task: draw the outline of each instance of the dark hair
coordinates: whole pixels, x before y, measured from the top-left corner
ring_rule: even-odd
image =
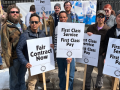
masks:
[[[33,11],[34,13],[35,9],[35,5],[31,5],[30,7],[30,11]]]
[[[66,3],[70,3],[71,8],[72,6],[72,5],[70,1],[66,1],[64,4],[64,8]]]
[[[32,13],[34,14],[31,14],[29,21],[31,20],[31,18],[35,16],[38,17],[38,18],[40,22],[40,18],[39,15],[35,14],[37,13]]]
[[[59,17],[61,13],[65,13],[67,17],[67,13],[65,11],[61,11],[59,14]]]
[[[14,5],[9,5],[7,9],[7,15],[9,15],[11,9],[14,8],[18,9],[19,13],[20,11],[20,10],[17,6],[13,4]]]

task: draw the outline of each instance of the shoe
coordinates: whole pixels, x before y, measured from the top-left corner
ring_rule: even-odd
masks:
[[[49,83],[50,81],[50,79],[46,79],[46,83]],[[42,81],[38,80],[40,81],[38,82],[43,82],[43,79]]]
[[[75,71],[77,71],[77,68],[75,66]]]
[[[3,68],[3,65],[0,65],[0,70],[4,69]]]
[[[96,88],[93,90],[100,90],[102,88]]]

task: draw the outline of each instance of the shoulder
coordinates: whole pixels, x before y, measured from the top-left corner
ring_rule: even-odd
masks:
[[[116,18],[113,14],[112,16],[111,14],[110,19],[115,19]]]
[[[104,29],[109,30],[110,28],[105,22]]]

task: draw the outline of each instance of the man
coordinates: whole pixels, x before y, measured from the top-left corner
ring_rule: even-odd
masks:
[[[31,5],[30,8],[30,12],[26,15],[25,20],[25,24],[28,28],[29,24],[29,21],[31,14],[36,13],[35,6],[36,5]]]
[[[24,25],[20,19],[20,9],[15,5],[9,5],[7,9],[7,20],[5,24],[4,24],[2,28],[1,39],[1,43],[3,55],[3,57],[5,60],[6,64],[9,68],[9,72],[10,78],[9,76],[10,86],[10,90],[26,90],[25,82],[25,78],[24,77],[27,69],[24,66],[24,65],[19,62],[16,52],[16,47],[20,36],[22,32],[24,32],[25,29],[26,31],[26,26]]]
[[[31,76],[30,73],[30,69],[29,68],[33,67],[32,66],[29,62],[28,55],[27,46],[27,42],[25,42],[29,39],[32,39],[45,37],[45,35],[43,31],[38,29],[40,28],[39,27],[41,23],[40,21],[40,17],[35,13],[33,13],[32,15],[31,13],[30,20],[30,25],[27,29],[20,37],[17,47],[16,51],[20,62],[24,65],[24,67],[28,68],[29,71],[29,77],[28,86],[28,90],[35,90],[35,85],[37,81],[38,75]],[[53,48],[53,44],[51,44],[52,49]]]
[[[66,81],[65,70],[67,70],[67,62],[70,63],[71,63],[70,66],[70,73],[69,77],[70,75],[69,80],[69,90],[73,90],[74,73],[75,69],[74,59],[70,58],[65,59],[67,58],[57,58],[58,70],[58,75],[60,82],[59,84],[60,90],[65,90],[66,86]],[[59,18],[60,22],[67,22],[68,17],[67,16],[66,12],[65,11],[61,11],[59,14]],[[58,28],[58,25],[55,30],[54,46],[55,52],[58,50],[56,50],[57,48],[57,36],[58,32],[57,34],[58,30],[57,32]]]
[[[64,4],[64,8],[67,14],[68,19],[67,22],[77,23],[81,23],[79,21],[78,15],[75,13],[74,13],[71,11],[72,5],[70,1],[66,1]],[[75,62],[74,61],[75,65],[76,66],[76,60],[74,60]],[[75,71],[77,71],[77,69],[75,67]]]
[[[66,1],[64,4],[64,8],[67,14],[68,19],[67,22],[77,23],[81,23],[79,21],[78,15],[75,13],[74,13],[71,11],[72,5],[70,1]]]
[[[50,36],[53,36],[54,31],[57,25],[58,25],[59,17],[59,13],[61,9],[61,7],[59,3],[56,3],[54,7],[55,13],[53,13],[51,14],[46,22],[47,26],[50,26]],[[43,17],[46,17],[44,13],[43,12]]]
[[[105,53],[104,58],[106,55],[107,49],[109,38],[116,38],[120,39],[120,9],[118,12],[117,10],[116,17],[116,23],[118,24],[115,25],[110,29],[108,31],[105,38],[105,43],[104,41],[105,46],[104,51],[105,49]],[[112,78],[113,80],[114,82],[114,78]],[[120,89],[119,87],[119,90],[120,90]],[[119,86],[120,87],[120,84]]]
[[[94,24],[88,27],[87,32],[87,33],[90,37],[92,34],[96,34],[101,35],[101,39],[99,52],[98,65],[98,72],[95,88],[95,90],[100,90],[103,84],[103,72],[102,74],[104,63],[103,51],[104,49],[104,42],[105,36],[107,32],[107,31],[109,28],[106,24],[105,22],[104,24],[105,18],[105,16],[106,14],[104,10],[101,10],[97,11],[97,23]],[[93,70],[94,66],[88,65],[87,66],[86,81],[85,86],[85,90],[90,90],[91,84],[91,74]]]

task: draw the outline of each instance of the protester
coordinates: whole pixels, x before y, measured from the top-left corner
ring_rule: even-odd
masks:
[[[60,81],[59,84],[60,90],[65,90],[66,86],[66,81],[65,70],[67,70],[67,63],[70,63],[70,68],[69,83],[69,89],[67,90],[73,90],[74,73],[75,69],[74,59],[70,58],[65,59],[67,58],[57,58],[58,70],[58,76]],[[65,11],[61,11],[59,14],[59,18],[60,22],[67,22],[68,17],[67,16],[66,12]],[[58,32],[57,34],[58,30],[57,32],[58,28],[58,27],[57,25],[55,31],[54,46],[55,51],[57,54],[57,36]]]
[[[59,17],[59,13],[61,9],[61,5],[58,3],[57,2],[54,6],[54,8],[55,12],[51,14],[46,22],[46,25],[49,26],[50,26],[50,36],[52,36],[54,32],[57,25],[58,25]],[[45,14],[46,13],[43,13],[43,17],[46,17]],[[44,21],[43,20],[43,22],[44,22]]]
[[[79,23],[79,19],[77,14],[72,12],[71,10],[72,6],[71,2],[70,1],[66,1],[64,4],[64,8],[67,14],[68,19],[67,22],[78,23]],[[77,60],[74,60],[75,62],[74,62],[76,66],[76,61]],[[76,71],[77,71],[76,67],[75,70]]]
[[[25,24],[28,28],[29,24],[29,21],[31,14],[36,13],[35,6],[36,5],[31,5],[30,8],[30,12],[26,14],[28,15],[25,16]]]
[[[10,89],[11,90],[26,90],[25,82],[25,78],[24,77],[27,69],[19,62],[16,52],[16,47],[20,36],[22,32],[24,32],[25,29],[26,31],[26,26],[24,25],[20,19],[20,9],[15,5],[9,5],[7,9],[7,20],[3,26],[2,28],[1,37],[1,43],[3,55],[3,59],[4,58],[6,63],[9,68],[9,74],[10,78],[9,76],[10,86],[9,85]]]
[[[72,5],[70,1],[66,1],[64,4],[64,8],[67,14],[68,19],[67,22],[78,23],[80,23],[79,19],[77,14],[71,11]]]
[[[95,88],[95,90],[100,90],[103,84],[103,72],[102,74],[104,63],[103,51],[104,49],[104,39],[108,29],[109,29],[109,28],[105,22],[104,24],[105,18],[105,16],[106,14],[104,10],[98,10],[97,13],[97,23],[94,24],[88,27],[87,32],[87,33],[90,37],[92,34],[96,34],[101,35],[101,39],[99,52],[98,65],[98,72]],[[90,90],[91,84],[91,74],[93,70],[94,66],[88,65],[87,66],[86,79],[85,86],[85,90]]]
[[[104,41],[105,45],[104,47],[106,48],[104,48],[105,52],[104,58],[105,57],[106,57],[107,48],[108,44],[109,38],[116,38],[120,39],[120,32],[119,34],[120,30],[120,9],[118,12],[117,10],[116,17],[116,23],[118,24],[115,25],[110,29],[108,31],[105,38],[105,43]],[[112,78],[113,80],[114,82],[114,78]],[[120,87],[120,86],[119,85],[119,87]],[[120,90],[120,89],[119,88],[119,90]]]
[[[45,37],[45,35],[43,31],[38,29],[40,28],[39,27],[41,23],[40,21],[40,17],[35,13],[33,13],[32,15],[31,13],[30,20],[30,25],[27,29],[20,37],[17,47],[16,51],[20,62],[24,65],[24,67],[28,68],[29,72],[28,86],[28,90],[34,90],[35,89],[35,85],[37,81],[38,75],[31,76],[30,72],[30,68],[33,66],[29,63],[28,53],[27,46],[27,42],[25,42],[29,39],[33,39],[37,38],[35,39]],[[52,49],[53,48],[53,44],[51,44]]]
[[[105,21],[106,23],[109,27],[113,27],[116,23],[115,17],[116,19],[115,15],[115,11],[113,9],[112,11],[112,6],[110,4],[106,4],[103,9],[106,13]]]

